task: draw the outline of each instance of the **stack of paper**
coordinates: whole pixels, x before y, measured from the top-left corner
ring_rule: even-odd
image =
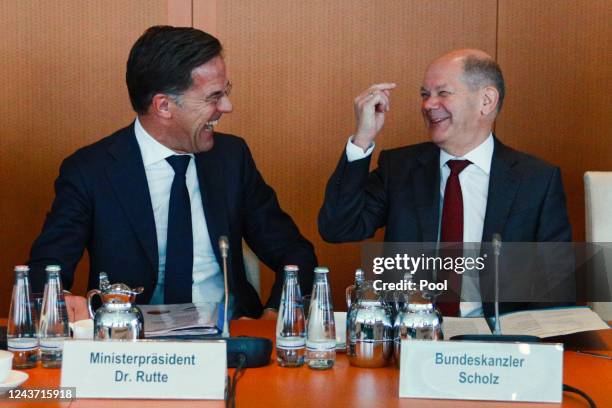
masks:
[[[507,335],[532,335],[542,338],[558,336],[586,331],[608,329],[609,327],[597,314],[587,307],[566,307],[514,312],[499,316],[502,334]],[[467,318],[443,317],[443,328],[445,340],[454,336],[466,334],[492,334],[485,318]]]
[[[218,303],[206,303],[194,304],[188,303],[186,304],[158,305],[139,305],[144,317],[145,334],[145,338],[200,335],[211,335],[218,334],[217,322],[218,314]]]

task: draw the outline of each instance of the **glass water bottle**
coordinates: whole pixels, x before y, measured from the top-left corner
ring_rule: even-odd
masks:
[[[318,267],[314,269],[315,275],[309,312],[308,316],[306,351],[306,358],[309,367],[315,369],[328,369],[333,367],[335,360],[336,334],[330,286],[328,280],[328,275],[329,269],[326,267]]]
[[[48,368],[52,368],[61,367],[64,341],[69,337],[69,328],[67,312],[63,292],[60,276],[60,267],[57,265],[50,265],[46,267],[47,281],[44,291],[42,311],[41,314],[39,334],[42,366]]]
[[[294,265],[286,265],[284,269],[285,274],[276,329],[276,347],[277,363],[283,367],[298,367],[304,364],[305,346],[305,324],[303,304],[298,279],[298,274],[299,268]]]
[[[14,268],[15,276],[15,280],[13,288],[7,328],[7,350],[13,353],[13,368],[18,369],[32,368],[36,365],[38,354],[38,341],[35,323],[35,311],[33,305],[28,276],[29,271],[29,267],[25,265],[19,265]]]

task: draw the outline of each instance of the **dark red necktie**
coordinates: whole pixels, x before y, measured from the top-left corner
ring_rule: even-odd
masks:
[[[446,183],[444,197],[441,226],[440,242],[450,242],[463,243],[463,200],[461,187],[459,179],[459,175],[471,162],[467,160],[450,160],[446,163],[451,171]],[[444,316],[458,316],[461,288],[461,276],[453,271],[447,271],[439,275],[448,280],[448,290],[439,297],[438,302],[438,307]],[[440,256],[462,256],[462,249],[460,245],[459,249],[451,250],[451,252],[444,250],[440,252]]]

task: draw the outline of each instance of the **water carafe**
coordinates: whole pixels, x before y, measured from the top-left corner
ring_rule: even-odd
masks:
[[[94,321],[94,340],[101,340],[115,339],[122,340],[135,340],[144,338],[144,319],[142,313],[138,307],[134,305],[135,299],[137,295],[142,293],[144,289],[140,287],[133,289],[122,283],[109,284],[108,280],[105,273],[100,273],[100,289],[90,290],[87,294],[88,307],[90,316]],[[91,304],[93,297],[97,295],[102,299],[102,306],[94,313]]]
[[[396,361],[399,367],[401,354],[401,344],[402,340],[418,339],[423,340],[443,340],[442,321],[442,316],[436,308],[428,295],[417,291],[405,292],[406,299],[402,308],[398,313],[395,319],[394,326],[394,353]]]
[[[381,294],[375,290],[371,281],[364,281],[357,292],[357,302],[351,305],[347,317],[347,354],[350,364],[354,366],[374,368],[386,366],[392,356],[393,346],[392,338],[393,332],[392,315],[390,307],[384,302]]]

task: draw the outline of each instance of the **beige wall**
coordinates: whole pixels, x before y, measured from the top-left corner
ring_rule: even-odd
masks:
[[[543,158],[561,167],[575,240],[584,240],[584,196],[583,175],[586,170],[612,171],[612,109],[609,99],[612,89],[612,2],[595,0],[555,1],[501,0],[499,8],[498,60],[504,70],[508,92],[508,102],[498,121],[496,130],[503,139],[514,146]]]
[[[515,148],[528,151],[562,167],[576,239],[584,239],[584,217],[581,175],[587,169],[612,170],[612,126],[609,105],[603,100],[610,92],[612,2],[592,0],[535,2],[516,0],[427,1],[409,0],[376,2],[356,0],[279,0],[57,1],[9,0],[0,2],[0,65],[5,101],[0,108],[4,122],[0,129],[0,270],[4,277],[0,283],[0,316],[7,313],[12,281],[12,265],[26,261],[30,244],[39,231],[53,195],[52,186],[62,159],[79,147],[92,142],[129,122],[133,118],[124,83],[124,66],[130,46],[146,27],[156,24],[193,25],[216,34],[223,42],[234,89],[232,96],[235,112],[223,118],[219,130],[242,135],[249,143],[262,174],[277,191],[281,203],[315,245],[321,264],[331,266],[335,306],[343,308],[343,293],[359,260],[359,244],[332,245],[323,243],[317,233],[316,218],[326,182],[353,127],[352,98],[374,81],[398,82],[387,123],[376,150],[426,140],[418,108],[418,89],[426,63],[441,52],[460,47],[478,47],[498,56],[507,79],[508,97],[496,129],[500,138]],[[265,297],[273,274],[266,270],[262,278]],[[84,291],[85,279],[77,280],[77,291]]]
[[[335,306],[344,308],[343,291],[352,279],[354,269],[360,265],[360,246],[356,244],[325,244],[319,236],[316,221],[326,184],[354,127],[352,101],[357,94],[374,82],[395,81],[399,85],[393,95],[392,108],[376,150],[425,140],[419,108],[419,87],[424,68],[429,60],[448,49],[471,46],[495,52],[496,11],[492,1],[387,1],[381,2],[346,0],[325,1],[235,0],[217,2],[216,19],[217,34],[224,44],[230,75],[234,84],[233,99],[235,110],[231,116],[223,119],[220,128],[243,136],[249,142],[257,164],[266,180],[275,187],[282,205],[294,218],[304,234],[314,243],[320,263],[329,266]],[[262,278],[265,293],[274,277],[269,270]],[[470,30],[464,28],[466,22],[472,22]]]
[[[122,1],[76,0],[66,1],[6,0],[0,2],[0,81],[4,101],[0,106],[0,181],[0,272],[3,277],[0,284],[0,316],[7,316],[13,279],[12,266],[27,261],[30,245],[39,232],[53,197],[53,185],[62,159],[80,147],[93,142],[130,122],[133,118],[125,83],[125,65],[130,48],[137,37],[149,26],[185,19],[184,2],[139,0]],[[87,264],[82,262],[76,283],[76,291],[82,293],[85,289]],[[189,24],[191,20],[191,8],[189,8]]]

